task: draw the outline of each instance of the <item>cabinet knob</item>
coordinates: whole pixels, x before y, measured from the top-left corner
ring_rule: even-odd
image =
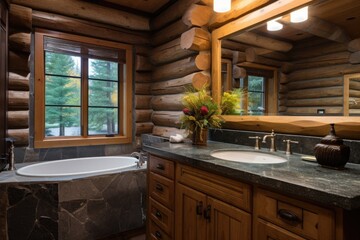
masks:
[[[162,216],[161,212],[157,210],[155,213],[155,216],[158,218],[162,218]]]
[[[301,223],[301,219],[294,213],[291,212],[291,211],[284,209],[279,209],[278,212],[278,214],[282,219],[287,221],[293,224],[296,224]]]
[[[208,205],[204,211],[204,217],[209,223],[211,219],[211,205]]]
[[[158,184],[157,183],[155,187],[156,189],[157,190],[162,192],[164,190],[162,185]]]
[[[157,164],[156,168],[160,170],[164,170],[165,168],[166,167],[162,164]]]
[[[157,239],[162,239],[162,233],[161,235],[160,231],[156,230],[158,231],[155,231],[155,235]]]

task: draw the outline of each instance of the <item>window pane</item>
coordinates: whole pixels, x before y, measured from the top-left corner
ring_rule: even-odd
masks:
[[[258,91],[263,92],[264,86],[264,79],[263,77],[255,76],[249,76],[248,83],[248,90],[251,91]]]
[[[81,65],[80,57],[57,53],[51,52],[45,52],[45,73],[48,74],[53,74],[67,76],[73,76],[80,77],[80,73]]]
[[[47,106],[45,109],[45,136],[81,136],[80,120],[81,122],[80,113],[80,107],[59,107]]]
[[[80,85],[80,78],[61,77],[53,76],[46,76],[45,83],[45,105],[60,105],[64,106],[69,105],[75,105],[80,106],[80,97],[81,95],[80,90],[81,86]]]
[[[116,108],[91,108],[90,106],[88,113],[88,123],[89,135],[108,134],[118,134],[118,109]]]
[[[89,78],[99,79],[104,80],[109,80],[118,81],[118,66],[117,62],[112,62],[103,60],[95,59],[89,59]]]
[[[265,109],[264,104],[264,94],[262,93],[248,92],[248,106],[249,114],[258,115],[258,114],[261,116]]]
[[[89,106],[110,107],[118,106],[118,83],[116,82],[103,81],[93,80],[89,80]]]

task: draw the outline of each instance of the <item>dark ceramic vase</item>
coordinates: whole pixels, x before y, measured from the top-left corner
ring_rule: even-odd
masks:
[[[331,128],[329,134],[322,139],[320,143],[315,146],[314,151],[315,156],[318,163],[323,166],[333,168],[343,168],[348,161],[350,156],[350,150],[349,146],[344,145],[342,139],[336,136],[335,131],[334,124],[330,124]]]

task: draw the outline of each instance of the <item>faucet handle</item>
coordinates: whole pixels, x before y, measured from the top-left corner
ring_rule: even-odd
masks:
[[[250,136],[249,139],[255,139],[255,148],[254,146],[255,150],[260,150],[260,147],[259,140],[262,138],[258,136]]]
[[[297,144],[300,142],[296,141],[293,141],[289,139],[285,140],[282,141],[286,143],[286,155],[288,156],[292,154],[291,143]]]

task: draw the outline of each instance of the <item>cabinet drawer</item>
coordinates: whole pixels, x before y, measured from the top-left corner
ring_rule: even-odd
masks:
[[[178,164],[176,169],[177,179],[181,183],[199,191],[214,197],[225,202],[249,212],[251,211],[251,189],[249,185],[233,180],[213,174],[189,167],[182,165]]]
[[[166,234],[163,230],[152,221],[150,219],[150,226],[149,230],[150,240],[171,240],[171,237]]]
[[[154,172],[158,174],[166,177],[172,179],[174,179],[174,162],[161,158],[151,155],[150,158],[150,171]]]
[[[279,227],[270,223],[266,222],[262,219],[258,219],[256,223],[256,229],[257,229],[254,233],[254,239],[261,240],[269,240],[267,239],[276,240],[307,240],[303,238]]]
[[[150,198],[149,205],[149,211],[151,220],[156,223],[160,228],[170,236],[173,236],[173,224],[174,216],[173,212],[168,209],[154,200],[155,199]]]
[[[335,215],[333,211],[294,199],[261,189],[256,189],[254,197],[254,206],[257,216],[282,227],[290,231],[298,234],[307,238],[321,240],[330,240],[334,239],[335,233],[335,221],[334,217]]]
[[[150,172],[149,193],[151,197],[164,205],[170,209],[173,209],[174,201],[174,182],[171,180],[160,175]]]

